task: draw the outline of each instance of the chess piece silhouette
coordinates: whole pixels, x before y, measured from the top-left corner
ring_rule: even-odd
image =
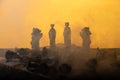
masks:
[[[89,27],[85,27],[85,29],[84,27],[80,33],[81,38],[82,36],[82,42],[83,40],[82,47],[85,49],[89,49],[90,47],[91,41],[90,37],[91,33],[89,29]]]
[[[42,31],[37,28],[33,28],[33,31],[31,35],[32,35],[32,37],[31,46],[33,50],[39,50],[40,49],[39,45],[39,41],[42,37],[44,35],[40,32]]]
[[[69,22],[66,22],[65,24],[64,33],[63,31],[64,41],[65,47],[70,47],[71,45],[71,30],[69,26]]]

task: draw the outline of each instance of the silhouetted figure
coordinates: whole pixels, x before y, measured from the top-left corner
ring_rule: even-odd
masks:
[[[33,28],[33,31],[31,35],[32,35],[32,39],[31,44],[33,50],[39,50],[39,41],[42,37],[44,35],[40,32],[42,31],[37,28]]]
[[[85,27],[85,29],[84,27],[80,33],[81,38],[82,36],[82,42],[83,40],[82,47],[85,49],[89,49],[90,47],[91,41],[90,37],[91,33],[89,29],[89,27]]]
[[[69,26],[69,22],[66,22],[65,25],[64,32],[63,33],[64,37],[64,41],[65,47],[70,47],[71,45],[71,30]]]
[[[50,43],[50,47],[55,47],[55,42],[56,34],[56,30],[54,28],[54,24],[49,25],[51,26],[51,29],[49,31],[49,35]]]

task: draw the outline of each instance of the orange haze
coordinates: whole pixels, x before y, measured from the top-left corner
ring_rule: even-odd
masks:
[[[83,27],[87,25],[89,26],[92,33],[91,37],[92,41],[91,47],[98,47],[96,46],[102,47],[111,48],[115,47],[120,48],[120,8],[119,10],[120,4],[120,0],[0,0],[0,47],[3,48],[25,47],[31,48],[30,47],[31,35],[32,29],[33,27],[37,27],[42,30],[42,31],[44,35],[41,41],[40,45],[43,46],[49,45],[48,32],[50,28],[49,26],[52,22],[53,23],[55,24],[55,28],[57,32],[57,37],[56,42],[59,43],[63,43],[63,34],[64,24],[66,21],[70,22],[70,26],[72,30],[72,43],[77,45],[80,46],[82,41],[79,35],[79,33]]]

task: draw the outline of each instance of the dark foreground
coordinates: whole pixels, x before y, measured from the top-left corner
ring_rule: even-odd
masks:
[[[63,75],[59,75],[56,79],[55,77],[52,78],[40,75],[34,74],[29,72],[16,69],[15,69],[11,67],[5,66],[7,65],[0,64],[0,80],[120,80],[120,76],[118,75],[112,75],[108,73],[107,75],[99,75],[94,72],[93,72],[89,74],[85,73],[81,75],[74,77],[68,77]]]
[[[0,80],[120,80],[120,49],[103,49],[99,50],[93,49],[88,53],[86,53],[82,52],[79,48],[76,49],[75,47],[75,50],[67,51],[65,52],[64,57],[61,59],[59,60],[62,61],[63,59],[67,60],[67,64],[68,62],[72,67],[72,72],[71,70],[70,74],[65,75],[58,72],[53,72],[53,75],[52,75],[48,73],[44,75],[38,74],[37,73],[26,70],[22,70],[21,68],[16,68],[12,66],[13,67],[8,66],[5,64],[0,63]],[[60,50],[59,53],[60,54],[62,55],[63,52],[62,51],[64,50]],[[69,54],[71,56],[65,57],[66,56],[65,54]],[[71,59],[72,57],[72,60],[68,60],[66,59]],[[46,67],[45,70],[47,69]],[[59,57],[61,57],[60,55]]]

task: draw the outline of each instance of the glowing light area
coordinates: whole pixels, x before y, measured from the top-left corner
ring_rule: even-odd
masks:
[[[49,45],[49,41],[48,32],[50,28],[50,24],[53,23],[55,24],[55,28],[57,32],[57,36],[56,41],[58,43],[63,43],[63,33],[64,25],[65,21],[70,22],[70,26],[72,31],[72,44],[77,44],[75,45],[81,46],[82,44],[82,40],[79,34],[79,33],[84,26],[87,25],[89,26],[92,33],[91,37],[92,41],[91,47],[98,47],[111,48],[115,47],[119,48],[120,46],[120,39],[119,35],[120,27],[119,21],[120,23],[120,11],[119,9],[120,1],[118,0],[72,0],[1,0],[0,5],[0,46],[1,48],[22,47],[30,47],[31,35],[32,29],[33,27],[37,27],[42,30],[43,34],[43,37],[40,42],[40,45],[43,46]]]

